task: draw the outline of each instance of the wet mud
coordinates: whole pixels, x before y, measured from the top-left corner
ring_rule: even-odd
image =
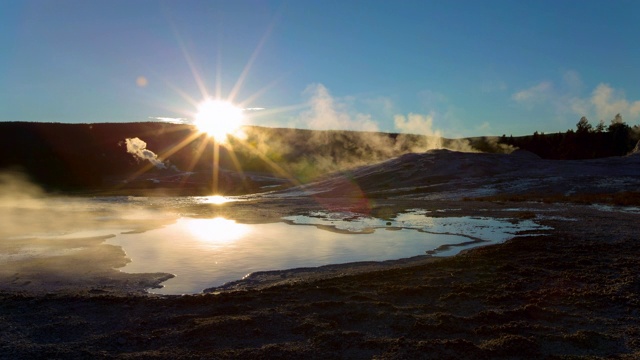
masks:
[[[574,359],[614,358],[631,359],[640,357],[640,243],[640,215],[586,205],[463,201],[378,200],[367,208],[367,214],[386,219],[409,209],[455,209],[459,215],[529,218],[554,229],[544,236],[520,236],[501,244],[475,248],[449,258],[421,258],[414,261],[381,264],[367,263],[328,268],[323,271],[299,269],[291,274],[273,273],[263,275],[280,280],[187,296],[144,295],[138,288],[124,286],[134,280],[111,278],[109,286],[88,281],[57,291],[34,292],[12,288],[0,290],[0,318],[4,327],[0,334],[0,358],[14,359],[53,358],[255,358],[316,359],[343,358],[414,359],[527,359],[531,358]],[[189,209],[203,216],[226,213],[247,222],[273,222],[284,216],[320,210],[353,209],[347,200],[319,202],[293,199],[236,203],[230,206]],[[140,278],[145,282],[157,275]]]

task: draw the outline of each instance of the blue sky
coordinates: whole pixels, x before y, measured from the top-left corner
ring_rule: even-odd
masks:
[[[256,125],[321,129],[343,129],[434,134],[456,137],[567,131],[584,115],[595,125],[602,118],[607,124],[619,112],[630,126],[640,124],[640,1],[553,0],[517,1],[372,1],[293,0],[289,1],[99,1],[34,1],[0,0],[0,121],[106,122],[147,121],[157,118],[192,118],[198,104],[205,96],[229,98],[245,107],[265,110],[247,112],[249,122]]]

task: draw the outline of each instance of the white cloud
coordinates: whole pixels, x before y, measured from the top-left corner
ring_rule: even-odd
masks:
[[[314,84],[307,87],[303,93],[309,97],[308,101],[310,109],[301,113],[295,121],[296,125],[300,125],[304,127],[316,130],[347,130],[370,131],[378,131],[378,124],[372,119],[371,115],[351,111],[347,103],[338,100],[332,96],[327,88],[321,84]]]
[[[629,102],[625,97],[624,92],[613,89],[610,85],[601,83],[594,90],[590,99],[590,103],[598,118],[599,119],[608,120],[612,119],[616,114],[620,113],[624,119],[637,119],[640,115],[640,100]]]
[[[572,112],[578,115],[583,116],[587,116],[591,111],[591,104],[589,100],[590,99],[586,99],[577,97],[574,97],[569,100],[569,104]]]
[[[593,123],[603,120],[608,123],[616,114],[620,113],[626,123],[631,124],[640,120],[640,100],[628,100],[624,92],[605,83],[600,83],[588,94],[583,94],[586,87],[577,71],[569,70],[564,73],[558,87],[549,81],[544,81],[530,88],[514,93],[510,98],[530,111],[532,108],[550,110],[554,112],[557,120],[561,123],[572,127],[581,116],[586,116]]]
[[[513,94],[512,97],[513,100],[525,106],[530,107],[537,103],[543,102],[548,99],[551,94],[553,90],[553,84],[549,81],[544,81],[536,85],[527,89],[522,90]]]
[[[621,114],[626,123],[640,119],[640,100],[631,101],[626,99],[624,92],[616,89],[607,84],[601,83],[594,89],[589,97],[574,97],[570,99],[570,106],[573,113],[579,116],[585,116],[596,121],[603,120],[607,122],[615,117],[616,114]]]
[[[527,109],[532,110],[533,108],[542,106],[546,108],[555,110],[556,116],[561,119],[568,113],[573,113],[573,107],[581,107],[577,97],[584,88],[583,82],[579,73],[574,70],[567,70],[562,75],[562,79],[555,84],[551,81],[545,80],[529,88],[521,90],[512,94],[511,99]]]

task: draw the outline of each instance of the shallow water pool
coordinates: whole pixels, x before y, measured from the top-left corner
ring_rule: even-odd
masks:
[[[420,212],[399,214],[393,221],[373,218],[355,218],[351,215],[342,213],[315,213],[310,216],[298,216],[284,218],[289,223],[253,224],[243,224],[224,218],[201,219],[184,217],[165,227],[137,234],[121,234],[106,241],[124,249],[131,262],[119,270],[132,273],[149,272],[169,272],[177,276],[165,282],[163,289],[152,289],[153,293],[170,294],[197,293],[206,288],[222,285],[227,282],[240,279],[252,272],[315,266],[362,261],[380,261],[424,255],[428,251],[434,251],[436,255],[453,255],[466,248],[502,241],[514,236],[518,231],[544,229],[531,221],[513,222],[488,218],[432,218]]]
[[[261,224],[244,224],[225,218],[202,218],[203,212],[194,211],[194,204],[205,210],[220,200],[210,197],[145,198],[131,197],[35,199],[6,208],[0,220],[0,264],[16,264],[21,261],[72,254],[79,249],[84,249],[88,237],[93,244],[105,243],[122,247],[131,262],[117,270],[129,273],[172,273],[176,277],[163,283],[164,288],[150,290],[155,293],[168,294],[198,293],[204,289],[219,286],[255,272],[365,261],[393,260],[424,255],[449,256],[472,247],[505,241],[523,231],[543,231],[547,229],[530,220],[515,220],[484,217],[446,216],[457,214],[455,209],[430,212],[420,209],[412,209],[388,219],[370,217],[348,212],[313,212],[282,218],[280,222]],[[73,259],[69,259],[69,267],[74,268]]]

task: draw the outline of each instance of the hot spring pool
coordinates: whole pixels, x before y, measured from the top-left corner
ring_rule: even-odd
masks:
[[[523,231],[542,231],[548,229],[530,220],[501,219],[486,217],[453,216],[456,212],[452,210],[439,210],[437,215],[421,209],[412,209],[388,219],[369,217],[347,212],[308,212],[303,215],[275,218],[273,223],[246,224],[207,213],[216,199],[209,197],[168,197],[148,198],[126,197],[104,197],[100,198],[53,198],[22,201],[5,211],[0,229],[0,264],[10,264],[42,258],[66,255],[84,249],[83,239],[98,237],[100,242],[121,247],[130,261],[118,270],[129,273],[173,273],[175,277],[163,283],[163,289],[151,289],[152,293],[169,294],[199,293],[204,289],[222,285],[227,282],[241,279],[249,273],[365,261],[394,260],[422,255],[451,256],[464,249],[504,241]],[[65,247],[61,243],[74,244]]]
[[[119,234],[106,242],[121,246],[131,260],[121,271],[133,273],[152,272],[168,272],[177,276],[163,283],[164,288],[150,290],[154,293],[167,294],[197,293],[206,288],[222,285],[227,282],[240,279],[252,272],[364,261],[380,261],[418,256],[445,245],[455,245],[434,253],[443,256],[454,255],[463,249],[503,241],[516,235],[517,231],[545,229],[530,220],[515,223],[505,220],[474,217],[430,217],[419,210],[399,215],[391,221],[342,213],[314,213],[307,216],[284,217],[285,222],[262,224],[242,224],[230,219],[218,218],[207,219],[182,217],[173,224],[161,228],[133,234]]]

